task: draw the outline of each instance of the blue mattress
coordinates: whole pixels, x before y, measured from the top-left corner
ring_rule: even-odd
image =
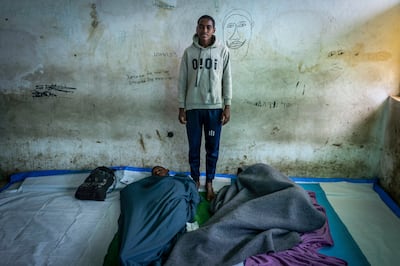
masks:
[[[332,237],[334,242],[334,246],[330,247],[324,247],[320,249],[320,253],[330,256],[333,256],[347,261],[348,265],[360,266],[369,265],[370,264],[356,243],[344,224],[339,217],[329,202],[324,192],[319,184],[306,184],[302,183],[298,184],[306,190],[315,192],[318,204],[319,204],[325,208],[331,232]]]

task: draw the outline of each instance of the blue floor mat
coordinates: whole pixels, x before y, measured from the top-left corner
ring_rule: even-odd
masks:
[[[323,190],[319,184],[308,184],[300,183],[299,185],[308,191],[312,191],[316,193],[316,198],[318,203],[325,208],[331,232],[332,237],[334,241],[334,246],[321,248],[319,252],[326,255],[335,257],[340,258],[348,262],[348,265],[353,266],[361,266],[370,265],[370,264],[354,240],[344,224],[339,217],[329,202]]]

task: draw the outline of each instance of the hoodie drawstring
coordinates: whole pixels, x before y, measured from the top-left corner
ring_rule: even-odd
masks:
[[[209,75],[209,88],[208,92],[211,93],[212,89],[211,88],[211,77],[212,61],[212,50],[210,46],[209,48],[209,52],[210,56],[211,64],[210,68],[208,69]]]

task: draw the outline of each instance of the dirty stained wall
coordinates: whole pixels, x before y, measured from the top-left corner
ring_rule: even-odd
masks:
[[[260,162],[268,163],[289,175],[328,177],[376,177],[382,173],[380,166],[385,124],[385,106],[388,96],[398,94],[400,81],[400,1],[388,0],[346,1],[342,0],[322,1],[201,1],[159,0],[145,1],[23,0],[17,1],[3,0],[0,15],[0,168],[7,172],[44,169],[86,169],[101,165],[126,165],[144,167],[161,164],[178,171],[188,171],[186,131],[177,118],[177,81],[180,58],[185,48],[190,45],[198,17],[208,13],[216,18],[216,37],[231,47],[234,90],[230,123],[223,128],[218,173],[234,173],[239,165]]]
[[[382,171],[380,175],[380,183],[386,190],[393,199],[400,205],[400,137],[399,139],[400,133],[400,96],[393,96],[387,99],[386,110],[386,121],[387,119],[385,134],[384,138],[384,142],[380,168]]]

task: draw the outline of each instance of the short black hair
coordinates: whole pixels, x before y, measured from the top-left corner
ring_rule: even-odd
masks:
[[[198,19],[197,24],[199,24],[201,19],[206,19],[211,20],[214,28],[215,28],[215,22],[214,18],[209,15],[204,15],[202,16]]]

